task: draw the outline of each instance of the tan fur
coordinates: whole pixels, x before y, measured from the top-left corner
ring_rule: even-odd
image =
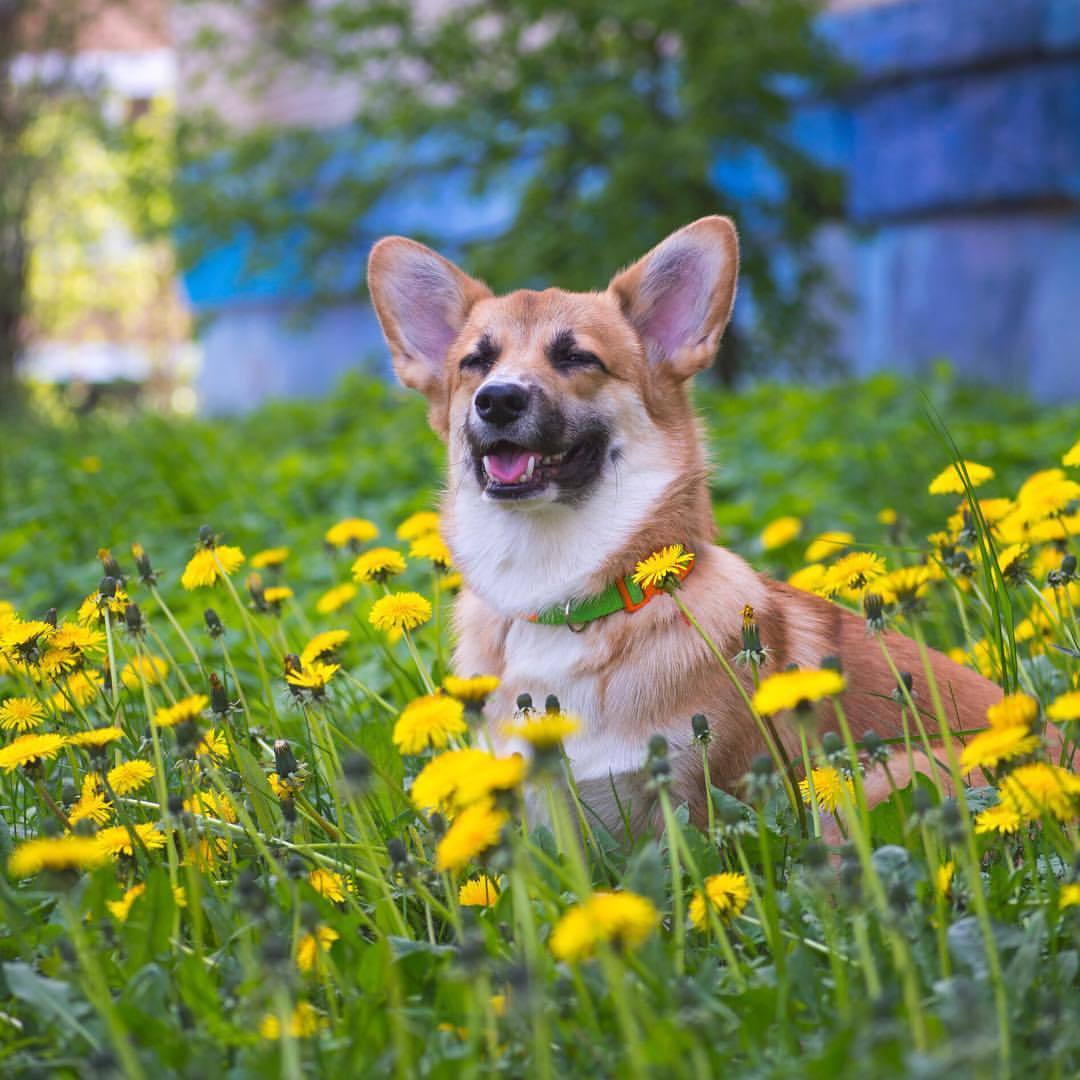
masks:
[[[716,253],[718,285],[701,314],[701,334],[662,355],[661,344],[643,337],[650,327],[649,262],[660,247],[614,278],[606,292],[520,291],[499,298],[427,249],[400,237],[381,241],[372,252],[368,282],[402,381],[428,394],[433,426],[451,446],[450,487],[444,507],[446,537],[467,579],[456,608],[456,667],[461,674],[490,673],[505,679],[487,709],[491,720],[508,718],[521,690],[542,701],[547,692],[573,702],[587,688],[589,739],[611,748],[612,761],[626,762],[655,730],[664,732],[673,748],[676,792],[700,818],[704,806],[699,753],[690,740],[690,717],[704,712],[714,731],[709,760],[714,783],[732,790],[764,747],[752,718],[706,644],[667,597],[659,597],[635,614],[618,613],[585,626],[577,653],[570,653],[566,627],[525,628],[511,601],[478,595],[464,549],[474,503],[460,494],[470,477],[461,462],[461,431],[481,376],[458,370],[457,360],[486,332],[501,344],[499,370],[580,407],[637,408],[671,478],[659,500],[617,547],[593,566],[589,561],[597,536],[577,536],[581,561],[592,567],[581,595],[599,592],[654,550],[678,541],[697,554],[696,566],[678,594],[729,659],[739,651],[743,605],[753,606],[770,659],[767,673],[792,664],[816,668],[825,656],[838,656],[849,684],[842,703],[857,738],[871,727],[885,738],[900,733],[901,709],[891,696],[896,684],[882,651],[882,639],[867,635],[864,620],[840,607],[759,575],[737,556],[715,545],[703,441],[687,390],[687,379],[710,363],[733,305],[737,250],[734,229],[725,218],[706,218],[668,239]],[[978,728],[1000,689],[977,674],[931,651],[930,664],[953,728]],[[433,342],[449,341],[442,356],[419,358],[406,325],[418,302],[399,303],[403,264],[448,277],[434,291],[449,320],[428,335]],[[556,373],[544,355],[544,341],[566,327],[606,362],[609,372]],[[932,728],[932,699],[917,646],[892,632],[883,639],[897,668],[914,674],[915,696]],[[601,816],[611,822],[610,782],[595,771],[583,788],[586,798],[607,806]],[[640,785],[627,782],[622,790],[636,797],[635,822],[647,814]],[[781,717],[777,728],[792,754],[797,754],[797,736]],[[552,673],[554,650],[561,650],[569,666]],[[822,718],[826,731],[836,724],[828,709]],[[628,768],[613,768],[622,786]]]

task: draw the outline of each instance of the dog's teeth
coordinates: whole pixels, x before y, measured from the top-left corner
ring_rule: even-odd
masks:
[[[524,475],[526,481],[532,478],[537,461],[537,457],[534,455],[530,455]]]
[[[489,479],[493,479],[493,475],[490,466],[490,455],[486,455],[482,457],[482,462],[484,470]]]

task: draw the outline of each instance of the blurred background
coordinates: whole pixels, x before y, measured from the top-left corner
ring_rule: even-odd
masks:
[[[0,401],[50,403],[77,410],[134,405],[165,413],[238,413],[271,398],[321,396],[349,370],[384,371],[385,353],[364,289],[365,252],[379,235],[401,231],[436,246],[498,289],[520,286],[596,287],[672,229],[708,212],[732,214],[742,231],[744,266],[736,319],[716,369],[722,383],[869,374],[886,368],[913,375],[944,359],[960,374],[1049,401],[1080,398],[1080,4],[1075,0],[672,0],[515,0],[0,0]]]

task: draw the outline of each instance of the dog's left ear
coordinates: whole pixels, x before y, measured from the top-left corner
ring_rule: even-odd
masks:
[[[608,287],[643,341],[651,365],[663,368],[682,381],[711,365],[733,308],[738,267],[738,244],[735,226],[727,217],[709,216],[698,220],[673,233],[635,263],[615,276]]]

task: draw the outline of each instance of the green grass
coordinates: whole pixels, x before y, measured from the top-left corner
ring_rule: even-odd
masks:
[[[174,422],[140,414],[75,419],[52,410],[13,429],[0,445],[0,596],[28,620],[55,606],[66,620],[103,577],[97,549],[112,548],[148,629],[130,634],[119,610],[84,662],[99,673],[109,652],[130,675],[72,710],[49,712],[40,729],[68,734],[114,722],[123,733],[100,760],[70,744],[41,765],[0,772],[0,852],[4,860],[29,837],[60,834],[81,788],[97,768],[139,758],[155,766],[147,786],[112,800],[107,827],[145,825],[149,841],[86,871],[0,876],[0,1067],[6,1075],[566,1075],[828,1077],[1075,1075],[1080,1067],[1080,905],[1066,906],[1077,879],[1077,797],[1066,795],[1007,835],[973,829],[1023,759],[1004,762],[990,787],[965,788],[948,745],[934,747],[958,797],[925,780],[870,811],[842,787],[838,812],[850,843],[828,853],[811,836],[814,813],[791,806],[775,772],[763,771],[734,793],[714,792],[712,835],[690,825],[661,786],[665,833],[636,839],[577,829],[579,806],[554,796],[564,764],[556,755],[532,780],[551,802],[548,821],[529,821],[514,791],[496,798],[507,819],[499,841],[456,873],[436,867],[445,822],[414,809],[407,790],[432,753],[402,756],[390,736],[400,710],[445,674],[450,645],[446,588],[420,559],[394,585],[432,597],[436,617],[393,645],[367,622],[375,585],[334,614],[318,614],[315,601],[332,585],[348,580],[352,553],[328,551],[322,536],[341,517],[372,518],[390,543],[402,517],[433,504],[443,457],[417,399],[358,378],[325,402],[274,404],[240,420]],[[1013,495],[1031,472],[1055,466],[1080,433],[1080,408],[1043,408],[1015,396],[955,385],[942,373],[926,389],[889,377],[822,388],[765,386],[737,396],[706,390],[698,395],[713,451],[716,518],[725,542],[782,576],[801,566],[804,543],[824,529],[845,528],[894,566],[917,564],[958,500],[927,495],[927,483],[952,457],[927,417],[928,403],[945,419],[963,457],[994,466],[998,476],[977,495]],[[959,539],[978,570],[963,590],[937,580],[921,605],[890,613],[894,625],[943,647],[1017,638],[1019,686],[1046,707],[1079,679],[1078,632],[1067,589],[1039,593],[1066,547],[1036,542],[1029,556],[1032,580],[1005,580],[978,559],[979,543],[1003,543],[984,532]],[[227,586],[184,592],[178,580],[204,525],[248,554],[280,543],[292,549],[281,575],[263,569],[264,586],[285,580],[295,593],[277,614],[253,609],[241,569]],[[637,894],[648,917],[576,963],[551,950],[552,928],[599,889]],[[289,691],[282,657],[299,651],[315,630],[350,630],[324,701]],[[691,902],[708,876],[740,873],[750,896],[741,912],[690,926]],[[211,674],[225,689],[193,726],[154,727],[154,711],[192,692],[209,693]],[[16,695],[51,701],[61,685],[10,662],[0,677],[0,703]],[[494,908],[461,907],[457,886],[483,868],[501,887]],[[767,521],[791,513],[804,520],[799,540],[763,553],[758,536]],[[809,726],[807,757],[851,771],[851,751]],[[277,797],[267,777],[285,767],[281,738],[300,762],[303,790]],[[140,541],[161,576],[154,589],[139,581],[129,549]],[[300,942],[321,930],[327,947],[311,971],[297,965]],[[144,653],[167,660],[162,681],[143,679],[130,664]],[[228,744],[218,759],[197,751],[211,725]],[[224,638],[209,635],[202,612],[212,605],[227,629]],[[1032,613],[1046,625],[1033,639],[1015,631]],[[860,746],[855,779],[881,766]],[[114,906],[131,886],[145,886],[125,914]],[[931,688],[918,672],[922,707],[934,709]],[[876,520],[886,506],[900,515],[892,527]],[[320,893],[318,869],[341,889]],[[937,887],[943,866],[953,867],[949,889]]]

